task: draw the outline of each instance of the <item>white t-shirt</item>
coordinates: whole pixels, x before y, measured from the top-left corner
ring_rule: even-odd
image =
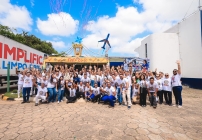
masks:
[[[131,78],[131,76],[126,76],[126,78],[127,78],[129,83],[129,87],[130,87],[132,83]]]
[[[47,88],[54,88],[55,87],[57,82],[56,78],[54,78],[52,83],[51,84],[50,78],[49,78],[47,86]]]
[[[86,85],[87,81],[89,84],[91,80],[89,79],[91,78],[86,77],[88,78],[82,78],[81,81],[83,84],[84,85]]]
[[[90,75],[90,80],[95,80],[95,75]]]
[[[79,92],[84,92],[84,85],[80,86],[82,85],[78,85],[79,89]]]
[[[25,77],[21,74],[18,74],[18,85],[22,85],[24,82],[24,78],[22,77]]]
[[[97,82],[98,80],[100,83],[101,77],[98,75],[96,75]]]
[[[65,82],[63,79],[60,84],[61,84],[61,90],[65,90],[64,89],[65,84],[64,86]]]
[[[123,80],[119,79],[121,80],[121,84],[124,91],[126,88],[126,84],[128,83],[128,79],[126,78],[122,79]],[[130,87],[131,86],[127,87],[130,88]]]
[[[163,84],[162,89],[166,91],[172,91],[171,80],[171,78],[166,78],[168,79],[164,78],[162,82]]]
[[[95,96],[100,94],[100,87],[96,87],[98,88],[94,88],[92,89]]]
[[[37,87],[38,89],[37,95],[40,96],[46,96],[47,90],[47,88],[45,87],[43,88],[40,86]]]
[[[139,91],[138,88],[134,87],[133,89],[133,93],[132,97],[137,96]]]
[[[139,83],[141,88],[147,88],[147,81],[141,80]]]
[[[156,92],[156,89],[158,89],[158,84],[155,82],[152,84],[149,82],[147,86],[147,87],[149,90],[149,92]]]
[[[40,83],[44,83],[45,85],[46,87],[48,83],[48,81],[47,80],[43,81],[45,80],[41,79]]]
[[[177,74],[178,75],[173,75],[172,78],[172,87],[178,86],[182,86],[181,83],[180,79],[181,81],[181,75]]]
[[[112,93],[115,92],[115,88],[111,86],[110,88],[106,87],[105,90],[107,92],[107,96],[108,94],[109,96],[114,94]]]
[[[75,89],[71,89],[71,87],[69,91],[70,91],[70,97],[75,97],[76,90]]]
[[[117,84],[117,88],[120,88],[120,86],[122,82],[120,78],[118,77],[116,77],[115,84]]]
[[[86,85],[85,90],[85,92],[89,92],[91,89],[90,85],[88,88]]]
[[[158,79],[160,80],[156,80],[156,82],[158,85],[158,91],[161,91],[162,89],[162,79]]]
[[[25,76],[24,78],[23,87],[32,87],[33,85],[32,81],[33,77],[30,75],[29,77]]]

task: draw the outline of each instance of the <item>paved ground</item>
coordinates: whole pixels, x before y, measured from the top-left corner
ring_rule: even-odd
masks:
[[[202,140],[202,90],[184,89],[183,94],[183,108],[172,107],[164,105],[159,105],[156,110],[148,106],[144,108],[134,104],[130,110],[125,107],[117,105],[114,109],[110,109],[105,105],[101,105],[89,103],[83,103],[67,104],[63,103],[59,104],[56,103],[52,104],[45,104],[35,107],[33,103],[21,105],[19,101],[10,102],[6,101],[0,101],[0,139],[4,140],[13,139],[25,140],[32,139],[45,139],[50,140],[65,139],[76,140],[80,139],[93,140],[102,140],[106,139],[113,140],[136,140],[134,139],[143,140],[180,140],[195,139]]]

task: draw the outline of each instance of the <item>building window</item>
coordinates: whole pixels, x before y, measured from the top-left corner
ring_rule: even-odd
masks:
[[[145,57],[147,58],[148,57],[147,50],[147,44],[145,44]]]

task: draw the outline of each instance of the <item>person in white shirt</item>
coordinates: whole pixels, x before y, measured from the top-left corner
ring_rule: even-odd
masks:
[[[130,109],[132,104],[131,102],[130,89],[129,80],[127,78],[123,78],[123,74],[120,74],[121,84],[120,85],[120,89],[122,93],[123,103],[123,105],[127,105],[128,107],[128,109]],[[126,103],[126,97],[127,95],[127,100],[128,100]]]
[[[140,88],[140,104],[142,107],[146,107],[146,102],[147,92],[148,94],[147,89],[147,83],[145,75],[141,75],[140,79],[142,80],[139,82]]]
[[[92,90],[93,96],[89,97],[92,99],[92,102],[96,102],[100,100],[101,95],[100,94],[100,86],[99,88],[97,83],[95,83],[95,86]]]
[[[171,77],[170,79],[168,72],[167,74],[166,72],[165,77],[162,81],[163,85],[162,88],[164,96],[164,98],[166,102],[166,105],[167,103],[170,107],[172,104],[172,90],[171,81]]]
[[[91,79],[90,83],[91,87],[94,87],[94,84],[96,80],[96,76],[93,70],[90,75],[90,81]]]
[[[58,79],[56,91],[58,91],[58,102],[59,104],[62,100],[63,102],[64,92],[64,88],[65,84],[64,86],[65,83],[64,78],[63,76],[60,76],[59,81]]]
[[[132,96],[132,102],[136,104],[139,99],[140,98],[138,98],[140,94],[139,91],[139,84],[136,83],[136,80],[133,84],[133,88],[132,93],[133,93]]]
[[[85,73],[83,78],[81,79],[81,83],[82,82],[85,87],[86,85],[86,83],[90,83],[91,82],[90,78],[88,78],[86,73]]]
[[[85,93],[86,101],[89,101],[90,99],[90,97],[91,93],[92,93],[90,84],[87,82],[85,88]]]
[[[33,80],[32,82],[33,78],[30,74],[31,73],[27,70],[24,70],[23,73],[23,80],[24,78],[23,85],[23,100],[22,104],[25,103],[30,103],[29,100],[31,87],[33,86]]]
[[[175,98],[176,104],[180,109],[182,106],[182,95],[181,97],[182,91],[181,76],[181,72],[180,61],[178,61],[176,62],[178,66],[178,70],[176,69],[173,70],[173,75],[171,79],[172,79],[172,87],[174,88],[172,88]]]
[[[156,98],[158,90],[158,85],[155,81],[154,83],[154,77],[151,77],[149,82],[148,83],[147,87],[149,96],[150,97],[150,101],[151,107],[152,105],[155,109],[157,106]]]
[[[156,81],[155,82],[157,83],[158,87],[157,98],[159,98],[159,104],[162,104],[163,102],[163,98],[162,85],[162,79],[161,79],[159,74],[156,74]]]
[[[75,91],[73,84],[70,89],[69,87],[70,96],[68,97],[67,98],[68,102],[67,100],[67,104],[70,103],[74,103],[76,100],[77,99],[76,94],[76,89]]]
[[[85,98],[85,91],[84,93],[85,87],[81,81],[77,87],[78,88],[78,92],[76,92],[77,99],[80,99],[81,95],[82,96],[84,100]]]
[[[18,98],[20,98],[20,93],[22,92],[24,79],[23,78],[23,71],[18,71],[18,69],[17,71],[18,67],[16,67],[16,73],[18,77]]]
[[[55,102],[56,98],[56,88],[57,84],[56,75],[54,74],[52,74],[50,78],[48,80],[47,88],[49,95],[48,103],[49,102]]]
[[[116,89],[113,87],[112,87],[110,82],[108,80],[107,85],[108,86],[104,89],[105,91],[105,95],[102,96],[101,101],[102,101],[106,102],[104,103],[109,102],[109,108],[113,107],[112,108],[114,107],[114,104],[116,100],[115,95],[116,97]]]
[[[38,106],[38,102],[40,102],[37,100],[41,99],[45,101],[46,101],[47,97],[47,88],[46,88],[44,83],[42,81],[41,85],[42,86],[40,86],[36,84],[35,85],[37,88],[38,89],[37,94],[35,98],[35,106]]]

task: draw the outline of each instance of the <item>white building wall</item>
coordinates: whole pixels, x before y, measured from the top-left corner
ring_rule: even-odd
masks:
[[[139,53],[139,57],[142,58],[146,58],[145,44],[147,44],[147,58],[150,59],[150,70],[154,71],[157,68],[158,71],[168,72],[170,75],[175,67],[176,69],[176,63],[175,63],[179,58],[179,56],[178,37],[176,33],[166,33],[168,34],[162,33],[157,33],[159,34],[155,34],[151,35],[142,41],[142,45],[137,49],[135,50]],[[172,50],[177,50],[173,52]]]
[[[182,77],[187,78],[202,78],[202,54],[201,35],[201,29],[200,12],[197,12],[197,13],[190,17],[184,21],[180,23],[179,30],[179,36],[180,52],[180,56],[182,64]]]
[[[159,34],[155,34],[151,35],[142,41],[141,46],[135,50],[135,51],[139,53],[139,57],[145,58],[145,45],[147,42],[148,50],[148,57],[150,60],[151,71],[157,68],[161,71],[172,73],[172,69],[177,68],[177,66],[175,62],[179,59],[181,60],[182,72],[182,77],[185,78],[202,78],[202,60],[201,27],[201,18],[200,11],[198,11],[187,19],[181,22],[169,29],[163,33]]]

